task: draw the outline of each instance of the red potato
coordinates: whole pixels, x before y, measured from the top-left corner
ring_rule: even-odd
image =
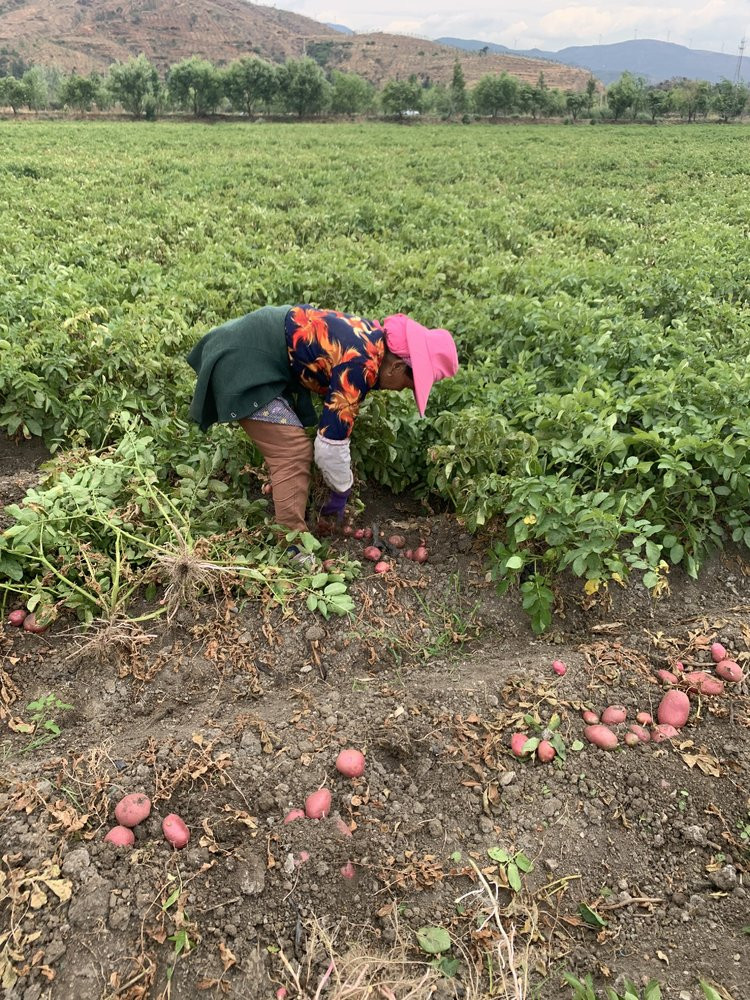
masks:
[[[353,537],[358,540],[361,540],[365,538],[365,529],[359,528],[354,530]]]
[[[633,724],[629,728],[629,732],[637,737],[639,741],[645,743],[650,742],[651,737],[649,731],[642,726]]]
[[[286,1000],[288,994],[288,990],[284,987],[279,987],[276,992],[275,997],[276,995],[276,1000]]]
[[[373,562],[377,562],[380,561],[382,555],[381,550],[374,546],[368,546],[364,548],[363,554],[366,559]]]
[[[391,568],[390,564],[384,561],[378,561],[375,566],[375,572],[378,574],[382,574],[390,572],[392,567]]]
[[[652,735],[652,739],[654,743],[661,743],[679,736],[679,732],[676,728],[669,724],[664,723],[656,726]]]
[[[407,549],[404,554],[407,559],[409,560],[413,560],[413,550],[411,549]]]
[[[650,725],[653,723],[653,719],[650,713],[643,711],[636,714],[636,721],[643,726]]]
[[[422,564],[427,562],[429,558],[429,553],[426,547],[421,545],[413,551],[413,561]]]
[[[347,537],[352,537],[354,530],[352,526],[347,524],[343,528],[343,535]]]
[[[310,855],[308,851],[304,850],[301,850],[297,858],[295,858],[295,866],[299,867],[310,859]]]
[[[657,675],[663,683],[673,685],[678,683],[678,677],[670,671],[665,669],[661,669],[657,671]]]
[[[600,719],[599,714],[591,710],[585,710],[582,714],[582,718],[584,722],[588,725],[594,725],[599,723]]]
[[[267,482],[262,485],[261,490],[262,494],[266,496],[272,495],[272,486],[270,482]]]
[[[151,814],[151,801],[146,795],[139,793],[132,793],[123,797],[118,803],[114,810],[116,819],[121,826],[132,828],[141,823]]]
[[[621,705],[611,705],[605,709],[601,716],[601,722],[606,725],[615,725],[623,723],[627,717],[627,711],[625,707]]]
[[[635,747],[641,742],[636,734],[632,732],[628,732],[623,737],[625,744],[630,747]]]
[[[23,626],[25,620],[28,614],[26,610],[20,609],[9,612],[8,623],[10,626],[19,628]]]
[[[363,529],[363,538],[370,541],[373,537],[373,533],[372,528],[366,527],[368,528]]]
[[[657,719],[660,724],[666,724],[677,729],[684,727],[687,722],[690,711],[690,702],[688,696],[683,691],[675,690],[670,690],[663,697],[657,709]]]
[[[540,761],[544,763],[547,763],[553,760],[556,755],[556,749],[546,740],[541,740],[537,748],[537,756]]]
[[[717,663],[727,659],[727,651],[721,643],[716,642],[711,645],[710,650],[711,655],[714,662]]]
[[[744,677],[743,669],[735,661],[728,659],[724,659],[716,664],[716,672],[723,680],[734,683],[738,683],[742,681]]]
[[[527,734],[521,732],[517,732],[512,734],[510,743],[512,752],[516,757],[521,757],[526,755],[522,752],[523,748],[529,737]]]
[[[297,820],[306,818],[305,813],[302,809],[296,808],[289,811],[284,818],[283,824],[287,825]]]
[[[190,837],[190,832],[187,826],[181,818],[176,814],[168,814],[162,822],[162,830],[167,841],[176,849],[181,849],[185,847],[189,841]]]
[[[32,613],[25,616],[23,623],[23,628],[27,633],[36,634],[42,634],[46,631],[48,626],[38,624],[35,614]]]
[[[614,749],[618,744],[618,739],[616,734],[605,725],[591,725],[584,728],[584,735],[587,741],[600,748],[605,750]]]
[[[336,828],[343,836],[348,837],[352,837],[352,832],[348,826],[345,822],[341,817],[337,817],[335,821]]]
[[[677,661],[672,665],[672,669],[674,673],[683,673],[685,668],[684,669],[684,665],[681,661]]]
[[[345,865],[340,868],[342,876],[346,879],[354,879],[356,874],[354,866],[352,862],[348,861]]]
[[[105,837],[104,840],[117,846],[130,847],[134,845],[135,839],[134,835],[131,829],[121,825],[112,828]]]
[[[388,543],[393,547],[399,549],[403,549],[406,544],[406,539],[403,535],[397,534],[393,534],[388,537]]]
[[[322,568],[325,572],[329,572],[335,565],[336,559],[326,559],[322,564]]]
[[[699,670],[686,673],[684,676],[685,681],[690,685],[689,689],[691,693],[697,693],[707,696],[721,695],[724,691],[724,682],[718,678],[712,676],[705,671]]]
[[[564,676],[567,671],[567,667],[565,663],[559,660],[555,660],[552,664],[552,670],[559,676]]]
[[[366,760],[364,755],[361,751],[354,749],[344,749],[339,753],[335,763],[336,769],[345,776],[351,778],[361,777],[364,773]]]
[[[305,813],[308,818],[315,819],[321,819],[327,817],[330,812],[332,801],[331,791],[325,788],[321,788],[307,797],[305,801]]]

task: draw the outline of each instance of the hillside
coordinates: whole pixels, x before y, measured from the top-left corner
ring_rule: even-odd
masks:
[[[605,83],[613,82],[625,71],[644,76],[653,83],[679,77],[719,82],[723,79],[734,79],[737,65],[737,55],[688,48],[684,46],[652,39],[634,40],[605,45],[568,47],[555,52],[536,49],[515,51],[500,44],[454,38],[440,38],[438,42],[475,53],[484,48],[495,54],[519,55],[539,59],[546,59],[587,69]],[[750,57],[743,61],[742,77],[750,83]]]
[[[450,82],[456,50],[440,43],[399,35],[344,35],[340,30],[291,12],[236,0],[191,0],[190,5],[169,0],[0,0],[0,55],[20,57],[26,64],[39,63],[81,73],[105,69],[111,64],[142,52],[162,70],[188,56],[199,55],[219,65],[251,53],[276,62],[309,53],[326,66],[359,73],[376,84],[393,77],[406,77],[412,72],[436,82]],[[515,55],[481,55],[470,53],[460,56],[468,85],[475,83],[484,73],[504,71],[532,83],[542,70],[549,86],[564,89],[584,89],[588,74],[580,69]]]

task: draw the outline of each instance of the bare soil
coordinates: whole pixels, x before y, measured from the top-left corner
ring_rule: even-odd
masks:
[[[546,637],[533,637],[515,594],[499,599],[485,578],[484,543],[467,535],[453,517],[383,493],[370,495],[363,523],[398,526],[413,542],[425,537],[433,556],[424,567],[399,559],[394,573],[380,578],[368,566],[354,591],[359,610],[354,620],[323,621],[302,611],[293,619],[255,601],[207,602],[150,631],[150,640],[123,657],[114,647],[95,659],[70,621],[39,637],[3,625],[0,635],[0,855],[0,976],[6,998],[271,998],[282,985],[290,997],[501,997],[502,928],[515,932],[515,966],[530,970],[528,997],[568,998],[560,972],[591,973],[599,986],[660,979],[666,1000],[700,1000],[699,977],[718,983],[736,1000],[750,998],[748,874],[750,707],[742,689],[694,701],[690,720],[675,741],[607,751],[571,748],[582,735],[581,709],[617,704],[654,713],[663,691],[654,671],[677,661],[710,664],[708,645],[718,637],[746,668],[750,657],[748,568],[737,553],[718,557],[697,584],[673,572],[670,592],[655,603],[639,585],[582,601],[579,583],[561,584],[555,628]],[[513,758],[508,739],[535,711],[543,721],[559,713],[568,758],[549,765]],[[151,817],[135,829],[134,849],[104,843],[117,801],[128,792],[144,792],[153,802]],[[5,444],[0,451],[3,504],[34,479],[39,449]],[[427,924],[448,929],[458,970],[447,978],[429,969],[414,932]],[[73,708],[48,711],[62,732],[47,745],[24,729],[30,701],[51,694]],[[322,785],[333,793],[332,819],[283,824],[284,815]],[[535,864],[515,893],[487,850],[524,851]],[[161,833],[161,819],[174,811],[188,823],[192,839],[183,851],[172,850]],[[345,779],[333,766],[340,748],[359,747],[368,759],[363,779]],[[555,657],[568,663],[564,678],[550,670]],[[351,860],[355,878],[340,874]]]

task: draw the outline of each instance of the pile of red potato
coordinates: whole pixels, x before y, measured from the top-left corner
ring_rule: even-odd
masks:
[[[717,641],[709,648],[717,676],[700,669],[686,672],[681,662],[674,662],[670,670],[661,669],[656,672],[659,679],[670,688],[663,696],[658,704],[656,723],[649,711],[636,712],[634,723],[628,723],[628,711],[624,705],[609,705],[600,714],[590,709],[583,711],[584,737],[590,743],[604,750],[615,749],[619,744],[619,732],[627,727],[622,736],[623,742],[630,747],[649,742],[660,743],[675,738],[688,721],[691,707],[690,695],[717,696],[724,693],[726,682],[740,684],[744,679],[744,672],[738,663],[729,657],[726,648]],[[512,733],[510,744],[513,754],[518,757],[529,757],[531,752],[523,750],[529,738],[526,732]],[[557,752],[547,739],[542,739],[535,748],[536,758],[545,764],[555,758]],[[559,676],[564,676],[568,668],[561,660],[554,660],[552,670]]]
[[[135,842],[133,829],[148,818],[151,812],[151,802],[147,795],[139,793],[130,793],[120,800],[115,808],[115,817],[119,825],[112,828],[105,837],[105,841],[121,847],[132,847]],[[162,829],[165,839],[176,849],[183,849],[190,840],[190,831],[182,819],[176,814],[169,814],[162,820]]]
[[[382,537],[370,527],[360,528],[347,524],[340,528],[323,519],[318,522],[317,532],[321,537],[339,533],[347,538],[366,542],[362,553],[365,559],[375,563],[375,572],[379,574],[387,573],[393,568],[391,560],[402,557],[420,564],[427,563],[429,556],[425,538],[420,539],[418,547],[407,548],[407,538],[402,534],[395,533]]]
[[[328,818],[332,805],[332,794],[328,788],[320,788],[307,796],[303,809],[295,808],[289,811],[282,822],[286,825],[298,820],[320,820]],[[365,768],[365,756],[361,751],[349,748],[341,751],[336,760],[335,767],[344,777],[355,778],[363,777]],[[352,880],[355,876],[355,868],[350,860],[339,870],[344,878]],[[352,832],[342,819],[336,818],[336,827],[343,836],[351,838]],[[311,859],[309,852],[302,850],[294,860],[297,867]]]

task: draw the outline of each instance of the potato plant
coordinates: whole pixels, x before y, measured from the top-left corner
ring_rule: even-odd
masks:
[[[556,575],[575,573],[588,594],[636,576],[657,595],[674,565],[695,577],[710,551],[729,542],[750,545],[750,312],[742,133],[713,130],[470,128],[337,125],[264,126],[261,134],[239,128],[206,130],[200,125],[30,122],[0,125],[4,154],[0,247],[0,428],[9,435],[39,436],[62,457],[30,503],[10,509],[18,522],[0,537],[0,576],[31,592],[46,587],[52,599],[75,604],[80,538],[103,594],[112,581],[116,534],[100,520],[112,510],[138,566],[148,564],[149,544],[163,545],[170,525],[141,489],[144,481],[161,490],[198,535],[243,539],[225,561],[243,552],[278,597],[295,589],[264,529],[267,507],[248,499],[242,471],[260,459],[237,431],[221,427],[205,437],[185,419],[193,380],[183,355],[206,329],[262,305],[307,301],[379,317],[399,310],[455,332],[462,366],[458,376],[435,387],[426,421],[418,420],[412,400],[374,393],[358,419],[353,448],[360,473],[394,490],[441,496],[472,529],[488,533],[490,569],[500,589],[517,586],[537,632],[551,623]],[[142,450],[135,479],[120,449],[135,440]],[[309,581],[296,590],[311,607],[330,609]]]

